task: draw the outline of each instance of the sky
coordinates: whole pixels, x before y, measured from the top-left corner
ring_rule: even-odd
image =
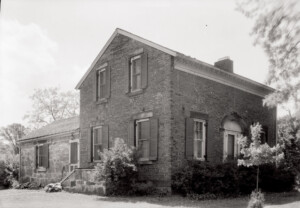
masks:
[[[32,103],[30,97],[35,89],[53,87],[60,87],[63,91],[73,90],[81,78],[116,28],[120,28],[176,51],[180,52],[211,64],[223,57],[228,56],[234,61],[234,72],[238,74],[259,82],[263,83],[266,77],[268,65],[268,60],[261,47],[253,47],[253,39],[250,35],[253,22],[237,11],[234,0],[158,0],[50,0],[1,0],[0,49],[0,127],[15,123],[27,124],[22,118],[31,108]]]

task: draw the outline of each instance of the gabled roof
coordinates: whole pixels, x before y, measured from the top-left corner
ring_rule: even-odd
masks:
[[[79,89],[81,86],[83,82],[91,71],[97,62],[99,60],[106,50],[115,37],[119,34],[123,35],[140,42],[150,46],[166,53],[173,56],[176,56],[176,52],[172,50],[155,43],[150,41],[131,33],[121,29],[117,28],[109,39],[104,46],[100,52],[90,66],[87,71],[76,86],[75,89]]]
[[[31,132],[24,137],[19,140],[20,141],[28,140],[30,139],[44,137],[58,134],[71,132],[76,130],[79,129],[79,118],[77,115],[76,117],[66,118],[68,119],[63,119],[52,122],[52,123],[45,126],[32,132]]]
[[[109,46],[115,37],[119,34],[123,35],[140,42],[144,44],[166,53],[174,57],[178,57],[175,59],[182,59],[206,66],[211,69],[211,70],[204,75],[202,69],[197,68],[194,72],[187,68],[183,69],[180,64],[174,67],[193,74],[198,76],[202,76],[209,79],[243,90],[262,97],[274,91],[274,89],[270,87],[255,81],[234,73],[230,73],[225,71],[218,68],[213,65],[203,62],[191,57],[185,55],[150,41],[143,38],[121,29],[117,28],[95,59],[87,71],[76,86],[75,90],[80,88],[82,84],[97,62],[101,57]],[[243,86],[243,84],[237,84],[234,82],[242,82],[247,83],[248,86]],[[185,64],[184,67],[188,67]]]

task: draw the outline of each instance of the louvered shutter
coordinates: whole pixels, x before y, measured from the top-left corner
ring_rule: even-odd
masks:
[[[148,83],[148,58],[147,53],[143,53],[141,56],[142,69],[141,72],[141,82],[142,82],[141,84],[143,89],[145,89],[147,87]]]
[[[110,66],[107,66],[106,71],[106,82],[105,87],[106,93],[105,98],[109,98],[110,97],[111,89],[111,70]]]
[[[88,144],[89,142],[88,149],[88,162],[93,162],[93,128],[90,128],[88,131]]]
[[[107,149],[109,148],[109,130],[108,125],[104,125],[106,126],[102,126],[102,138],[103,150],[104,148]]]
[[[185,132],[186,146],[186,158],[189,159],[193,159],[194,155],[194,124],[194,120],[190,118],[186,118]]]
[[[134,139],[135,141],[134,132],[135,128],[134,127],[135,123],[134,121],[130,121],[128,127],[128,142],[127,142],[129,146],[135,146],[135,142]]]
[[[34,164],[35,168],[38,168],[38,146],[34,146]]]
[[[159,136],[158,132],[159,128],[159,124],[158,119],[154,118],[150,119],[150,152],[149,159],[152,160],[157,160],[158,156],[158,140]]]
[[[129,93],[130,91],[130,61],[129,57],[126,57],[124,61],[125,68],[124,75],[125,73],[124,79],[125,77],[125,93]]]
[[[95,70],[94,77],[95,82],[94,80],[93,95],[93,101],[96,102],[98,97],[98,83],[99,85],[98,80],[98,70]]]
[[[71,164],[76,164],[78,161],[78,143],[76,142],[72,142],[71,145]]]
[[[43,161],[43,166],[46,168],[50,167],[49,166],[49,144],[45,144],[41,147],[43,147],[43,156],[44,154]]]

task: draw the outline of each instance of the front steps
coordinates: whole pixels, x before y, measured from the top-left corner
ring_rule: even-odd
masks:
[[[104,196],[106,193],[104,182],[96,182],[94,179],[94,169],[75,169],[73,173],[69,175],[69,176],[66,180],[62,182],[64,188],[62,188],[66,191],[73,193],[77,193],[92,194]]]

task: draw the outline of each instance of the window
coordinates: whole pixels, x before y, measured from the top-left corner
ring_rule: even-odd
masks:
[[[39,169],[43,169],[48,168],[49,163],[48,159],[49,155],[48,156],[49,150],[48,152],[49,148],[49,145],[47,144],[40,144],[35,147],[36,149],[36,167]]]
[[[128,123],[128,145],[136,147],[138,151],[139,161],[143,163],[143,162],[147,163],[158,159],[158,144],[159,132],[158,134],[159,128],[159,122],[157,118],[153,118],[152,115],[153,113],[146,112],[138,115],[133,116],[132,120]]]
[[[205,153],[206,131],[205,133],[205,122],[204,120],[194,119],[194,158],[197,159],[204,159]]]
[[[150,147],[149,149],[150,131],[150,123],[149,119],[142,119],[136,121],[135,136],[136,134],[136,145],[141,153],[141,157],[140,160],[149,160],[149,153]]]
[[[102,151],[103,153],[103,146],[102,129],[103,131],[102,127],[94,127],[93,130],[93,160],[95,161],[99,161],[101,159],[100,154]]]
[[[131,92],[137,91],[141,89],[142,83],[141,84],[142,80],[141,78],[142,76],[142,66],[141,55],[139,55],[132,58],[131,57],[130,64],[130,88]]]
[[[105,98],[106,94],[106,68],[104,68],[97,71],[97,100],[99,100]]]

